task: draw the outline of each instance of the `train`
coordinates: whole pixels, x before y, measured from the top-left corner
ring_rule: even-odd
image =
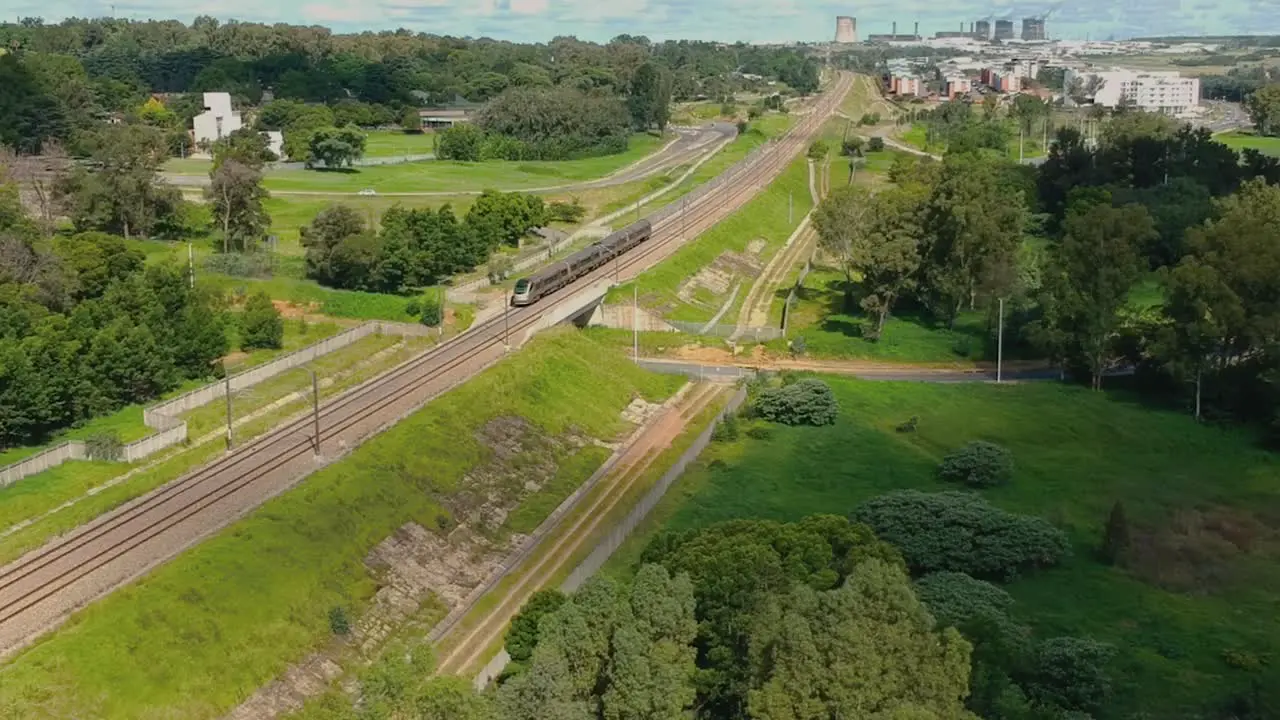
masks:
[[[646,219],[633,223],[609,235],[586,248],[527,277],[517,280],[511,302],[515,306],[526,306],[562,288],[595,269],[602,266],[650,238],[652,234],[652,223]]]

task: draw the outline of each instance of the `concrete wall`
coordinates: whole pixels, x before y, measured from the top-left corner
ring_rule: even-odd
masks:
[[[678,329],[660,317],[643,309],[639,309],[637,313],[631,304],[619,305],[611,305],[600,303],[592,313],[588,321],[588,325],[630,330],[637,329],[647,332],[678,332]]]
[[[144,423],[160,432],[123,446],[121,461],[136,462],[156,452],[183,442],[187,439],[187,426],[179,415],[225,397],[228,383],[224,378],[169,400],[144,408]],[[422,336],[434,333],[433,329],[418,324],[372,321],[357,326],[230,377],[230,389],[234,393],[345,347],[374,333],[394,334],[404,336]],[[20,462],[0,468],[0,487],[74,459],[85,459],[85,445],[79,441],[68,441]]]

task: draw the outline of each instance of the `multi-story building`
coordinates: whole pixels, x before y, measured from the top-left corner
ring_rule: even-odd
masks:
[[[994,39],[998,41],[1010,40],[1014,39],[1014,25],[1012,20],[997,20],[995,24]]]
[[[966,94],[972,90],[972,82],[968,77],[960,76],[950,76],[945,79],[945,89],[947,97],[953,99],[960,95]]]
[[[1200,82],[1198,78],[1185,78],[1175,71],[1139,71],[1119,69],[1101,71],[1068,69],[1064,75],[1065,101],[1069,104],[1076,104],[1077,97],[1088,103],[1110,108],[1124,105],[1150,112],[1157,112],[1173,115],[1181,115],[1198,106],[1200,97]]]
[[[1021,39],[1025,41],[1042,41],[1046,40],[1045,21],[1044,17],[1029,17],[1023,19]]]
[[[980,20],[976,22],[976,27],[974,35],[975,39],[983,41],[989,41],[991,38],[992,28],[990,20]]]
[[[898,75],[896,74],[890,77],[890,92],[900,96],[922,96],[927,94],[925,84],[919,76],[907,74]]]
[[[193,139],[198,147],[205,147],[229,135],[243,126],[241,113],[233,111],[230,93],[207,92],[202,94],[204,111],[193,118]]]

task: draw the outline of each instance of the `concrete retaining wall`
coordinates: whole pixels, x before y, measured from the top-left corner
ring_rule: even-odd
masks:
[[[121,460],[134,463],[159,451],[183,442],[187,439],[187,425],[179,416],[191,410],[225,398],[228,384],[234,393],[350,345],[363,338],[376,333],[410,336],[423,336],[437,332],[423,325],[372,320],[245,371],[206,385],[169,400],[145,408],[143,414],[144,424],[160,432],[123,446]],[[86,458],[84,442],[67,441],[25,460],[0,468],[0,487],[59,465],[65,461]]]

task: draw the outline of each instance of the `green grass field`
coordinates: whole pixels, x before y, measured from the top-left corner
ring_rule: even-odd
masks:
[[[996,386],[874,382],[828,377],[843,409],[836,425],[822,428],[774,427],[771,439],[714,444],[669,492],[642,529],[620,552],[610,571],[624,573],[657,527],[680,530],[743,516],[793,521],[811,513],[847,513],[863,501],[896,488],[949,489],[934,478],[935,467],[945,453],[973,439],[997,442],[1012,450],[1018,467],[1012,484],[983,493],[1003,509],[1043,516],[1069,533],[1075,553],[1062,567],[1023,578],[1006,587],[1016,599],[1015,616],[1032,626],[1037,636],[1088,635],[1114,644],[1120,652],[1112,667],[1117,693],[1111,710],[1098,718],[1203,718],[1202,707],[1248,685],[1249,675],[1224,663],[1228,650],[1272,658],[1280,639],[1275,609],[1280,602],[1280,458],[1257,448],[1248,433],[1197,424],[1187,415],[1147,408],[1125,395],[1110,395],[1053,383]],[[1128,570],[1101,565],[1092,554],[1113,501],[1122,500],[1135,527],[1171,535],[1173,549],[1156,556],[1159,562]],[[1189,576],[1202,578],[1184,589],[1162,589],[1150,578],[1155,574],[1172,583]],[[916,434],[896,433],[895,426],[914,415],[920,418]],[[1274,664],[1257,677],[1264,687],[1277,681]]]
[[[788,339],[804,338],[807,355],[821,358],[862,359],[932,363],[963,362],[985,359],[986,316],[985,312],[963,312],[953,329],[937,325],[921,315],[904,308],[890,317],[879,341],[871,341],[864,336],[874,320],[860,312],[850,313],[844,311],[844,274],[837,270],[816,266],[807,276],[792,308],[788,324]],[[772,350],[786,352],[786,340],[770,343]],[[779,290],[777,294],[784,299],[787,291]]]
[[[330,640],[327,613],[335,604],[351,608],[355,619],[378,586],[375,576],[361,561],[372,547],[406,522],[416,521],[428,528],[450,527],[447,504],[467,472],[490,459],[492,452],[476,435],[492,419],[521,416],[548,437],[571,430],[610,440],[628,427],[618,413],[637,394],[655,401],[671,394],[684,378],[647,373],[632,365],[623,354],[572,330],[556,330],[357,449],[350,457],[323,470],[246,518],[132,585],[76,614],[66,626],[0,668],[0,708],[11,717],[217,718],[296,660]],[[536,501],[545,512],[555,505],[544,496]],[[526,515],[522,527],[541,519]],[[567,494],[568,481],[555,484]]]
[[[1280,137],[1261,136],[1245,131],[1234,131],[1215,135],[1214,140],[1223,143],[1235,150],[1240,151],[1247,149],[1255,149],[1266,155],[1280,157]]]
[[[808,185],[807,160],[801,155],[795,159],[774,182],[729,217],[681,248],[673,255],[638,278],[641,301],[645,306],[659,311],[672,319],[686,321],[706,321],[715,315],[730,294],[718,295],[705,288],[700,288],[695,295],[695,303],[684,303],[677,294],[681,285],[727,252],[744,253],[752,242],[765,242],[757,256],[761,269],[766,265],[812,206]],[[734,281],[742,284],[733,306],[722,318],[721,323],[736,323],[734,308],[744,300],[756,275],[737,273]],[[629,297],[633,291],[629,284],[611,291],[610,298]],[[793,205],[790,219],[788,215],[789,196]]]
[[[421,133],[411,134],[393,130],[371,130],[366,133],[365,157],[376,158],[429,154],[434,152],[434,135],[430,133]]]
[[[511,190],[549,187],[601,178],[625,167],[660,149],[669,139],[638,133],[632,139],[626,152],[614,155],[566,161],[534,161],[524,162],[488,161],[473,163],[433,161],[362,167],[340,171],[282,170],[269,172],[263,183],[268,190],[350,193],[369,188],[383,192],[436,192],[477,191],[488,188]]]

